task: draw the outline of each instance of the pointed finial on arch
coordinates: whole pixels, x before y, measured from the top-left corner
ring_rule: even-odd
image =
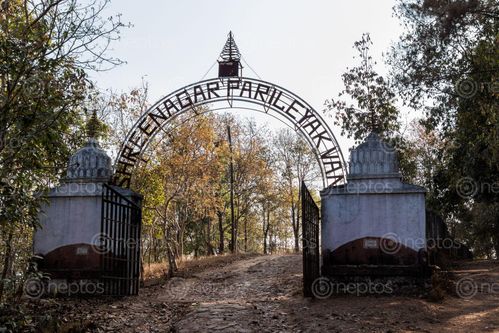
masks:
[[[220,59],[223,61],[238,61],[241,59],[241,55],[237,45],[234,39],[234,37],[232,31],[230,31],[226,42],[220,55]]]
[[[218,61],[219,65],[219,78],[234,77],[238,77],[242,76],[242,71],[243,67],[241,64],[241,55],[237,45],[235,42],[234,37],[231,30],[228,35],[228,38],[221,53]]]

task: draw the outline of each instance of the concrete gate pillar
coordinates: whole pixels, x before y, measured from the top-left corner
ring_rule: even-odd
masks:
[[[112,174],[111,159],[101,147],[96,139],[92,137],[87,140],[86,145],[70,157],[66,176],[59,186],[52,188],[46,196],[47,202],[42,205],[39,215],[40,228],[36,232],[34,236],[34,254],[43,258],[39,263],[38,268],[50,276],[51,290],[56,289],[60,290],[62,285],[77,283],[79,289],[83,282],[96,281],[100,278],[102,252],[99,247],[102,241],[101,226],[102,203],[103,185],[111,179]],[[134,202],[141,202],[137,194],[127,189],[115,188],[123,195]],[[86,291],[77,290],[78,294]],[[99,291],[93,288],[92,293]]]
[[[371,265],[411,266],[418,265],[419,261],[418,251],[426,249],[425,220],[425,188],[402,182],[395,150],[387,144],[375,133],[371,133],[364,142],[350,152],[349,171],[346,184],[327,188],[321,193],[322,205],[322,241],[323,271],[327,274],[335,269],[331,267],[337,265],[364,267]]]

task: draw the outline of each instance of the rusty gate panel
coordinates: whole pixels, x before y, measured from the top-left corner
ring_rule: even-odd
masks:
[[[302,182],[301,189],[302,221],[303,271],[303,291],[305,297],[313,297],[312,285],[315,280],[320,277],[320,265],[319,242],[319,237],[320,211],[317,205],[313,199],[304,182]]]

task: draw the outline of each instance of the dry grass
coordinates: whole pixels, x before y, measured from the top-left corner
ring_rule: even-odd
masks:
[[[206,256],[195,258],[184,257],[182,261],[178,263],[179,269],[175,276],[188,277],[193,275],[208,268],[218,268],[223,267],[235,261],[256,256],[258,254],[246,253],[244,254],[235,254],[237,255],[228,254],[212,256]]]
[[[166,276],[166,273],[168,269],[168,265],[165,261],[160,263],[156,263],[146,264],[144,266],[144,270],[143,277],[145,281],[160,279]]]
[[[245,253],[236,255],[228,254],[212,256],[204,256],[195,258],[186,256],[181,259],[178,263],[178,270],[174,275],[176,276],[187,277],[211,267],[223,267],[235,261],[255,256],[258,254]],[[166,277],[168,269],[168,262],[162,262],[160,263],[144,264],[144,271],[143,275],[145,286],[153,285]]]

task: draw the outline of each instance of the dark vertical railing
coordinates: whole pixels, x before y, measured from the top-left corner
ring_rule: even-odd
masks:
[[[141,209],[138,205],[122,195],[110,186],[103,185],[102,202],[101,230],[104,248],[102,253],[101,266],[102,271],[101,278],[104,289],[104,294],[108,295],[119,296],[134,295],[138,294],[139,279],[140,249],[140,239]]]
[[[304,182],[302,182],[301,187],[302,222],[303,269],[303,291],[305,297],[313,297],[312,289],[312,285],[315,280],[320,277],[319,234],[319,226],[320,220],[319,209],[307,188]]]

